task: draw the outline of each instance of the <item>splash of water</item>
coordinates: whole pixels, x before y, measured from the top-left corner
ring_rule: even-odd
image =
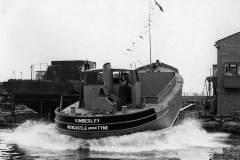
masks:
[[[207,147],[211,148],[216,147],[226,147],[228,146],[221,141],[229,136],[223,133],[207,133],[201,126],[200,122],[196,120],[191,119],[187,119],[181,124],[172,128],[156,131],[151,131],[122,136],[120,137],[110,137],[97,140],[93,140],[89,142],[90,144],[90,150],[102,152],[122,152],[126,153],[131,152],[141,152],[156,151],[175,150],[186,149],[194,147]]]
[[[55,128],[54,124],[49,124],[42,122],[31,121],[27,121],[21,125],[14,130],[13,132],[9,133],[5,133],[5,134],[1,136],[4,137],[4,140],[23,146],[30,147],[39,147],[43,149],[58,150],[65,150],[69,149],[71,150],[78,149],[82,143],[80,139],[76,139],[72,137],[58,133],[55,129]]]
[[[221,141],[229,136],[223,133],[207,133],[201,126],[200,122],[196,120],[187,119],[181,124],[172,128],[156,131],[149,131],[116,137],[107,137],[105,138],[88,140],[78,139],[65,135],[58,133],[55,128],[54,124],[48,124],[41,122],[32,121],[28,121],[23,124],[14,130],[13,132],[2,134],[0,135],[7,141],[13,142],[19,145],[30,147],[39,147],[43,149],[60,150],[75,150],[81,148],[86,148],[92,151],[103,152],[109,152],[132,153],[154,151],[176,150],[183,149],[187,149],[193,147],[206,147],[210,148],[217,147],[226,147],[226,145]]]

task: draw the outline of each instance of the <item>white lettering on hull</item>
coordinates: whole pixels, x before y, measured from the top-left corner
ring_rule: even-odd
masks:
[[[100,119],[98,118],[94,119],[75,119],[75,123],[80,123],[91,124],[95,124],[100,123]]]
[[[67,125],[67,129],[71,130],[82,131],[107,131],[108,130],[108,126],[83,126],[85,125],[81,126]]]

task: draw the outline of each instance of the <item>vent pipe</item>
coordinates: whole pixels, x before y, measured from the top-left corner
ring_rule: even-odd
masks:
[[[105,63],[103,66],[103,73],[104,83],[104,87],[107,88],[108,92],[111,93],[112,93],[113,76],[112,73],[111,64],[109,63]]]

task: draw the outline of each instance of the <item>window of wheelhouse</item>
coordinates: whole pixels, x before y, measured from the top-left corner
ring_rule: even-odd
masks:
[[[122,82],[133,83],[133,80],[132,76],[131,71],[123,70],[114,70],[113,73],[113,83],[117,84],[121,84]]]
[[[239,64],[237,63],[226,63],[225,66],[225,70],[224,74],[227,76],[239,76],[240,74],[240,62]]]
[[[137,71],[133,71],[134,76],[134,80],[135,82],[139,82],[139,78],[138,73]]]
[[[92,71],[88,72],[85,72],[84,75],[84,83],[85,85],[92,84],[102,84],[103,82],[103,72],[101,71]]]

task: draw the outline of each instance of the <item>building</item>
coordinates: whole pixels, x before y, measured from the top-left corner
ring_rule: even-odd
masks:
[[[240,32],[237,33],[222,39],[218,40],[215,44],[215,45],[217,49],[217,75],[216,73],[217,81],[217,101],[217,114],[226,115],[230,115],[237,111],[240,111]]]
[[[82,88],[83,72],[84,70],[93,69],[96,67],[96,62],[81,60],[66,60],[62,61],[52,61],[51,65],[47,66],[46,71],[38,70],[33,74],[34,70],[33,64],[31,67],[31,79],[10,79],[2,84],[3,88],[8,92],[6,93],[13,96],[11,101],[15,104],[23,104],[27,106],[38,113],[41,117],[54,118],[54,111],[60,104],[63,108],[68,106],[79,100],[79,96],[82,92],[81,86]],[[33,75],[36,75],[35,79]],[[0,88],[1,90],[1,83]]]

